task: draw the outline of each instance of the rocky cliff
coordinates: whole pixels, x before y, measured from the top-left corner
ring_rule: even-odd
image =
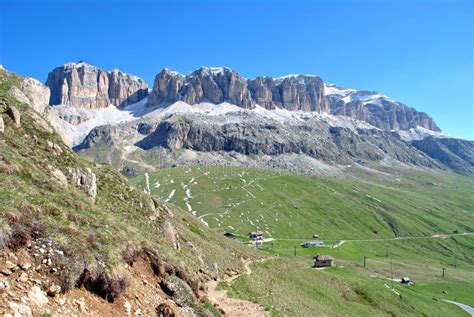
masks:
[[[433,120],[425,113],[416,110],[376,92],[360,90],[345,89],[334,85],[326,85],[319,77],[308,75],[290,75],[278,78],[266,77],[258,77],[254,79],[246,79],[234,71],[228,68],[211,68],[203,67],[187,75],[183,75],[166,69],[156,75],[148,105],[152,107],[168,105],[177,101],[183,101],[191,105],[204,102],[216,104],[227,102],[247,109],[251,109],[258,105],[268,109],[274,109],[279,108],[291,111],[299,110],[309,112],[330,113],[336,115],[343,115],[367,122],[376,127],[385,130],[405,130],[419,126],[434,131],[441,131]]]
[[[151,106],[158,106],[164,103],[172,103],[178,101],[183,101],[189,104],[208,102],[216,104],[226,102],[251,110],[257,104],[268,109],[273,109],[277,107],[292,110],[327,112],[328,108],[324,93],[324,85],[320,77],[300,75],[274,79],[270,77],[258,77],[253,80],[248,80],[229,68],[211,68],[203,67],[185,76],[165,69],[156,76],[149,104]]]
[[[83,62],[77,63],[69,63],[56,68],[49,73],[46,85],[51,89],[51,94],[49,104],[54,105],[64,104],[80,108],[102,108],[111,105],[122,106],[134,103],[144,98],[148,95],[148,88],[145,81],[133,75],[128,74],[115,70],[108,72]]]
[[[202,67],[186,75],[165,69],[155,76],[154,84],[148,100],[148,107],[164,107],[179,101],[192,105],[206,102],[212,104],[229,103],[245,109],[253,109],[258,105],[266,109],[282,109],[293,111],[315,112],[346,116],[363,121],[383,130],[405,130],[420,127],[433,131],[441,131],[434,121],[425,113],[418,111],[377,92],[342,88],[338,86],[326,84],[318,76],[304,75],[290,75],[276,78],[268,77],[259,77],[248,80],[232,69],[223,67],[216,68]],[[148,95],[148,88],[143,80],[135,76],[122,73],[116,70],[108,72],[81,62],[66,64],[53,70],[48,77],[47,84],[51,90],[50,105],[65,104],[80,108],[101,108],[110,105],[122,106],[137,102]]]
[[[183,101],[191,105],[204,102],[208,102],[216,104],[224,102],[228,102],[236,105],[240,107],[250,109],[254,107],[255,103],[248,88],[246,79],[234,71],[228,68],[211,68],[203,67],[185,76],[175,72],[172,72],[166,69],[160,72],[155,78],[154,84],[149,103],[150,106],[157,106],[163,103],[172,103],[178,101]]]
[[[461,173],[470,174],[474,173],[474,141],[450,138],[436,138],[431,136],[421,140],[415,140],[411,142],[412,145],[421,151],[452,169]]]
[[[335,85],[327,85],[325,90],[331,114],[348,116],[360,120],[367,122],[376,127],[385,130],[406,130],[419,127],[438,132],[441,131],[432,118],[423,112],[419,112],[414,109],[393,100],[386,96],[373,91],[346,89]]]

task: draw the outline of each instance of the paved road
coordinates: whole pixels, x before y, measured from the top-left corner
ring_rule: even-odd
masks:
[[[474,316],[474,308],[468,305],[460,303],[453,301],[447,300],[443,300],[446,302],[456,305],[465,311],[472,316]]]
[[[356,239],[334,240],[320,240],[323,241],[336,241],[339,243],[343,241],[346,242],[357,242],[388,241],[405,240],[424,239],[439,238],[443,238],[457,236],[474,235],[474,232],[468,232],[464,233],[460,233],[442,234],[436,234],[429,236],[408,236],[404,237],[386,238],[364,239]],[[293,241],[308,240],[307,236],[306,238],[274,238],[274,240]]]

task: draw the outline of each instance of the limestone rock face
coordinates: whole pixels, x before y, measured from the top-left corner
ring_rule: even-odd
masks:
[[[379,93],[371,91],[347,89],[332,85],[326,85],[320,77],[309,75],[290,75],[278,78],[266,77],[258,77],[254,79],[246,79],[234,71],[228,68],[215,68],[203,67],[187,75],[183,75],[166,69],[156,75],[153,88],[149,100],[148,105],[152,107],[165,106],[178,101],[182,101],[192,105],[198,103],[207,102],[215,104],[226,102],[248,109],[253,109],[257,105],[270,109],[282,108],[291,111],[298,111],[325,113],[347,116],[367,122],[378,128],[386,130],[405,130],[419,126],[434,131],[440,131],[434,121],[426,114],[395,101]]]
[[[254,102],[247,87],[247,83],[246,79],[234,71],[228,68],[215,68],[203,67],[185,76],[175,72],[172,72],[166,69],[160,72],[155,78],[153,89],[149,101],[149,106],[156,106],[165,103],[172,103],[180,100],[190,104],[195,104],[203,102],[208,102],[216,104],[224,102],[228,102],[243,108],[250,109],[254,107]]]
[[[169,104],[178,101],[183,101],[191,105],[204,102],[216,104],[227,102],[250,110],[257,104],[268,109],[273,109],[277,107],[292,110],[327,112],[329,108],[325,98],[323,81],[319,77],[302,75],[290,76],[284,78],[258,77],[253,80],[248,80],[229,68],[213,68],[203,67],[185,76],[165,69],[156,76],[149,102],[149,106],[158,106],[165,103]]]
[[[150,95],[149,100],[149,104],[154,105],[159,105],[163,103],[172,103],[178,101],[180,97],[180,92],[185,80],[184,76],[178,73],[170,71],[167,69],[163,69],[160,73],[156,75],[154,82],[152,93]]]
[[[83,62],[77,63],[69,63],[55,69],[49,73],[46,85],[51,89],[51,94],[49,104],[54,105],[64,104],[80,108],[102,108],[110,105],[123,106],[136,102],[144,98],[148,95],[148,88],[145,81],[133,75],[123,73],[117,70],[108,72]]]
[[[440,130],[432,118],[429,117],[426,113],[418,111],[377,92],[373,91],[348,89],[333,85],[326,86],[326,96],[331,114],[338,115],[348,116],[352,118],[364,121],[378,128],[385,130],[407,130],[413,128],[422,127],[429,130],[439,132]]]
[[[325,96],[323,81],[319,77],[304,75],[291,75],[289,76],[274,79],[270,77],[259,77],[249,81],[249,86],[256,103],[268,109],[281,108],[289,110],[297,110],[328,113],[328,105]]]

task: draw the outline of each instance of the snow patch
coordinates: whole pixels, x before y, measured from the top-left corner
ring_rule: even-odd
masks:
[[[170,193],[168,197],[165,201],[168,202],[172,199],[175,193],[175,189],[173,189]]]

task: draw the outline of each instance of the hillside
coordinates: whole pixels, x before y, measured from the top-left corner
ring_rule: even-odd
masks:
[[[137,190],[111,166],[95,164],[81,159],[65,145],[46,120],[30,106],[34,101],[24,87],[24,78],[0,69],[0,187],[1,259],[0,263],[2,296],[0,302],[0,311],[5,314],[42,315],[47,312],[53,315],[69,315],[78,309],[84,314],[126,315],[127,311],[151,314],[156,310],[168,310],[181,315],[206,314],[201,294],[205,289],[204,282],[243,270],[240,259],[255,256],[253,251],[236,243],[222,240],[219,235],[201,224],[186,212]]]

